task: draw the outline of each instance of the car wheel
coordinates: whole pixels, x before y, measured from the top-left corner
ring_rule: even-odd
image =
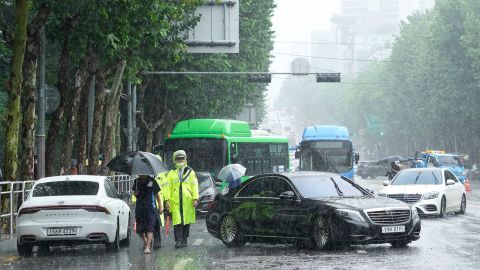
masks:
[[[372,175],[370,175],[371,180],[372,179],[374,179],[378,176]]]
[[[462,196],[461,205],[459,213],[461,214],[465,214],[466,210],[466,197],[464,193]]]
[[[119,229],[118,220],[117,222],[117,227],[114,242],[112,243],[108,242],[107,244],[106,242],[106,247],[108,251],[118,251],[120,247],[119,234]]]
[[[445,217],[446,215],[446,199],[444,195],[441,200],[441,204],[440,209],[439,217]]]
[[[130,214],[128,218],[127,229],[127,237],[124,239],[120,241],[120,246],[125,247],[129,247],[131,242],[131,235],[130,218]]]
[[[366,175],[362,174],[359,176],[363,179],[367,179],[369,177]]]
[[[27,244],[21,244],[17,242],[17,251],[19,255],[24,256],[30,256],[32,254],[33,248],[31,245]]]
[[[333,244],[330,224],[327,218],[322,216],[318,216],[320,217],[315,218],[313,226],[313,239],[314,245],[316,249],[323,250],[328,250],[332,248]]]
[[[237,247],[241,246],[245,244],[241,231],[237,222],[232,216],[228,215],[226,215],[226,216],[222,218],[220,225],[220,237],[223,243],[228,247]]]
[[[389,243],[391,244],[393,248],[403,248],[407,247],[408,243],[409,245],[411,241],[405,240],[400,240],[396,241],[393,241]]]

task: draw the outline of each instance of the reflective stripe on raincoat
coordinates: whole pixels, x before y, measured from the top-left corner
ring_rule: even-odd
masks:
[[[183,224],[191,224],[195,223],[195,208],[193,205],[193,200],[198,200],[199,196],[198,187],[198,181],[194,171],[190,169],[191,171],[187,177],[185,173],[184,175],[185,178],[181,184],[179,176],[180,172],[180,168],[175,170],[171,170],[167,175],[168,184],[169,184],[168,188],[169,192],[165,199],[166,200],[168,199],[170,203],[170,211],[172,215],[172,221],[173,225],[182,224],[181,210],[183,210]],[[182,189],[182,209],[180,209],[180,186]]]

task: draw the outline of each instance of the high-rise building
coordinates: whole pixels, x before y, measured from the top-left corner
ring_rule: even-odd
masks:
[[[336,50],[337,64],[337,68],[340,72],[354,76],[374,60],[382,60],[388,57],[391,52],[391,45],[394,40],[394,35],[399,33],[400,21],[405,19],[408,15],[416,11],[423,11],[434,6],[435,0],[342,0],[340,14],[333,16],[332,21],[336,27],[336,40],[337,46]]]

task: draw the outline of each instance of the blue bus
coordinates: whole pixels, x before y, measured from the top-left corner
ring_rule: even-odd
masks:
[[[359,159],[358,153],[354,153],[354,148],[349,136],[348,129],[342,126],[311,126],[305,128],[303,134],[296,156],[300,160],[299,169],[303,171],[322,171],[338,173],[353,180],[354,174],[354,163],[357,164]]]

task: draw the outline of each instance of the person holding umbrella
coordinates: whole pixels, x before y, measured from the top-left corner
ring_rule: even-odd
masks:
[[[136,180],[135,178],[132,189],[136,198],[135,216],[137,227],[137,232],[144,242],[144,254],[151,254],[151,246],[153,238],[153,234],[157,223],[158,215],[156,212],[163,213],[163,203],[159,185],[158,185],[156,180],[150,175],[140,175]]]
[[[193,169],[187,166],[187,156],[184,150],[179,150],[173,153],[173,159],[176,169],[169,171],[167,175],[168,187],[169,192],[165,199],[166,203],[165,205],[167,210],[169,210],[172,216],[172,221],[174,228],[175,243],[175,248],[182,248],[187,246],[187,239],[189,235],[190,224],[195,223],[195,208],[198,204],[199,195],[198,188],[198,181]]]

